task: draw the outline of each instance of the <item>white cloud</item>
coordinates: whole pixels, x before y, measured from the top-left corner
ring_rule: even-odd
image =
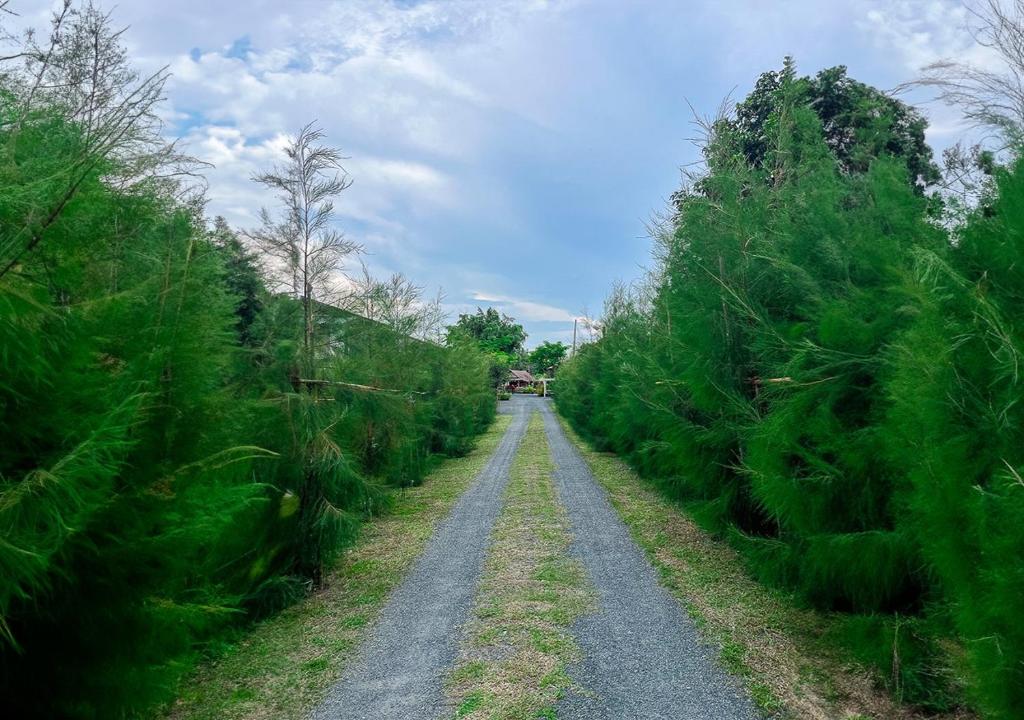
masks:
[[[147,72],[169,63],[173,74],[163,115],[172,132],[184,135],[191,153],[218,165],[209,174],[209,210],[244,228],[255,225],[258,209],[274,200],[249,177],[279,161],[286,136],[313,119],[326,130],[328,143],[341,149],[355,184],[336,202],[340,228],[367,248],[372,269],[400,270],[431,287],[443,284],[457,301],[501,304],[511,315],[538,325],[531,340],[571,328],[573,315],[563,307],[596,306],[614,278],[634,272],[647,255],[640,222],[676,187],[678,165],[693,159],[685,98],[707,111],[734,85],[742,90],[789,52],[796,56],[802,72],[846,62],[857,79],[887,88],[914,74],[919,65],[943,56],[978,52],[963,31],[963,14],[955,0],[847,0],[822,6],[820,0],[702,2],[590,0],[289,0],[174,0],[101,0],[129,30],[125,35],[133,61]],[[955,118],[942,116],[928,137],[957,135]],[[525,260],[495,263],[512,245]],[[21,10],[60,0],[12,0]]]
[[[909,71],[916,73],[928,64],[944,59],[951,58],[987,67],[1000,67],[1000,61],[993,53],[975,42],[970,29],[975,20],[965,4],[957,0],[888,0],[884,2],[873,0],[858,23],[860,29],[873,36],[877,45],[898,54]]]
[[[533,322],[572,322],[576,316],[564,309],[551,305],[523,299],[477,291],[471,294],[473,299],[480,302],[491,304],[513,316],[518,320]]]

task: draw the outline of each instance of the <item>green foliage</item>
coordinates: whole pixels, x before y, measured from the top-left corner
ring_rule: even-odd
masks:
[[[529,361],[533,374],[538,377],[553,375],[564,360],[569,348],[565,343],[544,341],[529,354]]]
[[[269,453],[235,440],[221,420],[232,406],[225,382],[233,345],[231,301],[219,280],[223,271],[216,254],[186,212],[151,194],[122,194],[104,185],[96,173],[80,184],[77,194],[48,229],[45,242],[0,283],[0,331],[8,369],[0,391],[0,429],[7,440],[0,461],[0,519],[5,539],[0,555],[4,574],[0,604],[6,638],[0,656],[6,705],[15,716],[68,715],[105,717],[139,709],[160,698],[181,668],[177,660],[193,641],[232,621],[237,595],[216,572],[224,558],[217,541],[264,501],[262,487],[247,481],[241,467]],[[31,132],[2,139],[17,144],[26,164],[37,164],[32,153],[51,153],[49,142],[30,143]],[[30,691],[43,685],[50,689],[43,699]],[[12,183],[4,191],[19,195],[23,187]]]
[[[227,627],[270,613],[319,584],[333,559],[352,541],[361,521],[387,503],[391,488],[420,482],[436,454],[464,454],[495,414],[487,355],[469,342],[445,347],[411,337],[399,328],[326,307],[317,309],[320,385],[303,384],[297,372],[305,329],[302,303],[268,293],[247,248],[222,220],[210,232],[194,206],[180,201],[181,193],[161,182],[114,182],[136,171],[129,157],[106,155],[88,142],[82,125],[53,107],[22,111],[15,91],[3,92],[0,108],[0,352],[0,627],[0,692],[10,717],[112,718],[138,716],[173,697],[177,680]],[[86,157],[69,184],[68,158]]]
[[[1024,530],[1019,521],[1024,511],[1024,411],[1020,406],[1021,389],[1020,364],[1024,343],[1019,323],[1024,307],[1020,258],[1024,255],[1024,162],[1020,160],[996,173],[996,187],[981,209],[968,219],[949,258],[922,252],[917,259],[920,311],[914,327],[893,350],[893,372],[887,390],[893,404],[886,427],[888,453],[910,482],[908,524],[951,607],[952,620],[964,641],[974,681],[972,690],[980,706],[994,718],[1013,717],[1024,702],[1024,635],[1019,619],[1024,611]]]
[[[823,127],[823,139],[844,172],[865,172],[873,159],[886,156],[900,159],[905,163],[912,186],[929,185],[939,180],[940,174],[925,139],[926,120],[917,110],[879,90],[848,77],[845,65],[822,70],[812,77],[796,78],[792,60],[787,58],[783,70],[765,72],[759,77],[751,94],[736,106],[735,117],[726,123],[747,163],[760,168],[771,157],[773,137],[771,125],[780,115],[783,84],[791,83],[792,102],[812,109]]]
[[[476,341],[484,351],[515,356],[522,348],[527,336],[521,325],[515,323],[514,319],[500,313],[492,307],[485,311],[479,308],[475,314],[460,314],[456,323],[448,328],[448,338],[450,343],[457,337],[467,337]]]
[[[230,294],[235,300],[236,329],[243,347],[253,343],[252,328],[263,307],[264,289],[256,254],[248,250],[223,218],[218,216],[214,220],[212,239],[214,246],[221,255],[224,268],[224,282]]]
[[[671,231],[660,239],[661,264],[649,287],[613,293],[606,305],[602,340],[583,347],[558,373],[558,409],[601,448],[620,452],[709,528],[730,539],[760,581],[793,589],[810,605],[848,614],[850,631],[832,639],[879,672],[899,699],[940,711],[964,702],[949,653],[953,635],[966,651],[968,693],[989,718],[1012,718],[1023,700],[1024,639],[1015,620],[1024,610],[1024,539],[1020,527],[1024,420],[1019,409],[1021,340],[1013,319],[1022,315],[1024,255],[1024,165],[998,172],[996,187],[952,239],[934,223],[914,176],[930,180],[931,161],[918,115],[834,70],[798,80],[789,63],[785,71],[764,76],[733,119],[718,123],[705,151],[709,171],[674,197],[678,213]]]
[[[526,339],[526,334],[521,325],[515,323],[514,319],[500,313],[492,307],[485,311],[479,308],[475,314],[460,314],[457,322],[447,328],[447,342],[449,346],[470,342],[474,343],[491,358],[490,371],[492,387],[500,387],[507,379],[509,370],[523,352],[523,345]]]

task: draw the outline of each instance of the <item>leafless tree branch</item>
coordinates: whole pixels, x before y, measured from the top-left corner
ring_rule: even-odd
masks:
[[[314,357],[315,307],[338,294],[340,277],[347,257],[362,252],[361,245],[349,240],[333,226],[335,198],[352,185],[352,181],[340,162],[345,159],[338,150],[319,143],[325,135],[313,122],[302,128],[286,149],[287,161],[283,164],[253,177],[254,181],[276,191],[282,209],[277,218],[265,209],[261,211],[261,227],[247,234],[260,249],[265,259],[265,266],[275,289],[287,292],[302,302],[304,312],[303,347],[308,370],[312,370]]]
[[[992,131],[1003,143],[996,151],[1021,144],[1024,140],[1024,0],[986,0],[980,7],[970,8],[972,23],[970,30],[978,44],[993,51],[1004,67],[1000,69],[991,69],[955,59],[944,59],[923,68],[921,77],[898,88],[922,87],[936,91],[938,99],[947,104],[960,108],[967,120],[976,127]]]

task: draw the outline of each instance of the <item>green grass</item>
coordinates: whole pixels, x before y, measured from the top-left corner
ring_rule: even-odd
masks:
[[[658,572],[661,583],[680,601],[706,640],[719,649],[719,662],[725,669],[743,679],[754,702],[767,714],[776,717],[823,720],[889,720],[925,717],[913,708],[898,705],[885,691],[875,672],[855,661],[843,647],[828,640],[842,623],[841,617],[802,608],[790,594],[763,586],[747,575],[739,556],[726,544],[709,537],[681,508],[639,477],[615,455],[593,450],[562,420],[565,431],[577,446],[614,506]],[[927,716],[933,718],[970,718],[968,714]]]
[[[236,643],[220,648],[185,685],[179,699],[165,714],[173,720],[286,720],[306,717],[340,673],[382,606],[389,592],[399,583],[423,549],[434,530],[490,458],[511,420],[511,416],[499,416],[471,453],[462,458],[441,461],[420,486],[397,491],[390,513],[367,523],[356,543],[342,558],[330,577],[326,588],[248,630]]]
[[[446,682],[456,718],[526,720],[555,717],[554,705],[571,684],[565,667],[580,655],[568,626],[592,605],[592,594],[581,565],[567,555],[570,538],[568,521],[552,481],[553,465],[540,414],[534,413],[513,463],[502,512],[496,523],[474,609],[474,616],[467,629],[459,661]]]

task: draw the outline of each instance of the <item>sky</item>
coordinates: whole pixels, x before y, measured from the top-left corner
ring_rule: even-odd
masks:
[[[780,67],[784,56],[793,54],[802,75],[842,63],[859,80],[887,90],[915,77],[919,68],[936,59],[974,54],[964,6],[952,0],[705,0],[174,0],[100,0],[99,6],[111,11],[135,63],[144,71],[170,66],[164,115],[169,135],[182,138],[188,152],[215,165],[207,173],[210,216],[221,214],[236,228],[256,228],[260,206],[273,207],[273,199],[249,178],[280,161],[289,135],[313,120],[323,128],[331,145],[342,149],[353,184],[337,202],[337,226],[366,249],[363,259],[376,276],[402,272],[433,294],[442,289],[451,315],[494,305],[521,322],[529,334],[528,347],[545,340],[571,342],[573,317],[598,314],[612,283],[635,279],[651,261],[646,226],[681,182],[680,168],[698,160],[692,112],[713,113],[727,94],[741,100],[761,72]],[[954,112],[932,103],[921,108],[932,121],[928,139],[938,150],[956,141],[965,131]],[[10,0],[19,22],[42,28],[54,4],[48,0]]]

